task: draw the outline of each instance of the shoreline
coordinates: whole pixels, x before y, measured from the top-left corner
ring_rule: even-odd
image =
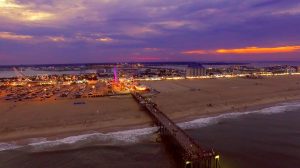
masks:
[[[117,98],[111,97],[90,98],[83,100],[87,103],[83,105],[74,105],[74,102],[79,100],[63,100],[39,102],[12,102],[0,101],[0,136],[0,142],[20,141],[26,139],[41,138],[54,139],[95,132],[106,133],[150,127],[153,123],[151,118],[139,105],[131,96]],[[261,79],[225,79],[203,80],[189,80],[147,82],[143,83],[158,91],[161,93],[151,97],[152,101],[157,104],[158,108],[176,123],[186,122],[198,119],[216,116],[229,113],[252,111],[274,106],[274,105],[287,102],[300,101],[300,76],[290,76],[288,77],[273,77]]]
[[[155,125],[151,122],[152,123],[147,123],[131,125],[128,125],[122,128],[120,127],[111,127],[99,129],[90,130],[74,131],[65,132],[61,133],[45,134],[41,134],[34,136],[26,135],[28,136],[21,136],[17,138],[8,138],[4,140],[0,140],[0,144],[3,143],[12,143],[12,142],[18,145],[23,145],[27,142],[33,139],[46,139],[47,141],[51,141],[58,140],[70,137],[98,133],[103,134],[109,134],[128,131],[136,130],[140,129],[153,128]],[[248,113],[246,112],[252,112],[261,110],[267,108],[276,106],[285,103],[299,102],[300,98],[296,98],[298,99],[292,99],[285,101],[280,101],[266,104],[262,104],[255,106],[247,108],[247,110],[239,111],[228,111],[218,112],[209,115],[207,114],[195,116],[183,117],[175,120],[176,123],[179,124],[191,122],[195,120],[208,118],[213,117],[217,117],[226,114],[232,114],[239,113],[243,115]]]
[[[175,122],[178,123],[193,121],[194,120],[203,118],[214,117],[226,114],[241,113],[245,113],[253,111],[256,111],[271,107],[277,106],[277,105],[285,103],[300,102],[300,95],[298,98],[283,101],[279,101],[263,104],[261,104],[253,106],[247,107],[247,109],[244,109],[240,111],[229,111],[217,112],[213,114],[206,114],[198,116],[194,116],[186,117],[180,119],[176,119]]]

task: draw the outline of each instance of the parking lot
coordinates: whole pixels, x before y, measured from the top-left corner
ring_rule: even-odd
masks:
[[[0,99],[2,99],[8,101],[17,101],[36,100],[43,101],[49,99],[55,100],[62,99],[73,99],[80,98],[99,97],[108,95],[109,90],[104,82],[98,82],[92,85],[86,83],[82,84],[60,85],[59,84],[51,85],[37,85],[29,84],[22,86],[8,86],[3,89],[0,90]]]

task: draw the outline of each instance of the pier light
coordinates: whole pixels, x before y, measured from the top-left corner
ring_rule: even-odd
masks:
[[[220,158],[220,155],[216,155],[215,158],[217,160],[221,159]]]
[[[186,163],[185,161],[186,165],[191,164],[191,161],[186,161]]]

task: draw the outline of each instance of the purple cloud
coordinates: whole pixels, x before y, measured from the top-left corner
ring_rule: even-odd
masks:
[[[271,60],[300,60],[296,54],[287,54],[280,56],[271,54],[262,56],[234,56],[228,55],[220,57],[207,53],[200,56],[188,57],[181,51],[194,50],[215,50],[221,48],[241,48],[254,46],[263,47],[269,47],[300,44],[300,36],[298,32],[300,28],[300,2],[296,0],[220,0],[216,1],[198,0],[167,0],[163,1],[159,0],[146,1],[142,0],[129,0],[125,2],[120,0],[91,0],[87,1],[81,0],[66,1],[56,0],[38,0],[34,1],[26,0],[0,0],[0,17],[1,21],[0,30],[0,64],[53,63],[82,62],[102,62],[135,60],[153,60],[172,61],[211,60],[215,61],[232,60],[260,60],[264,59]],[[158,50],[145,50],[145,48],[154,48]]]

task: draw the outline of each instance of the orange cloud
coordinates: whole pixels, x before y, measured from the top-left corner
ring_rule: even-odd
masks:
[[[299,50],[300,50],[300,46],[282,46],[278,47],[265,48],[255,47],[250,47],[235,49],[220,49],[216,50],[216,53],[221,54],[260,54],[277,53],[282,53],[295,52]]]
[[[182,52],[182,54],[191,55],[195,55],[206,54],[209,52],[205,50],[191,50],[190,51],[186,51]]]
[[[34,36],[26,35],[21,35],[9,32],[0,32],[0,39],[13,40],[26,40],[34,38],[32,37]]]
[[[218,49],[213,51],[211,50],[191,50],[182,52],[182,54],[191,55],[211,54],[267,54],[280,53],[284,53],[295,52],[300,51],[300,46],[280,46],[278,47],[249,47],[233,49]]]
[[[102,37],[104,38],[100,38],[96,39],[96,41],[103,42],[112,42],[114,40],[112,38],[106,37]]]

